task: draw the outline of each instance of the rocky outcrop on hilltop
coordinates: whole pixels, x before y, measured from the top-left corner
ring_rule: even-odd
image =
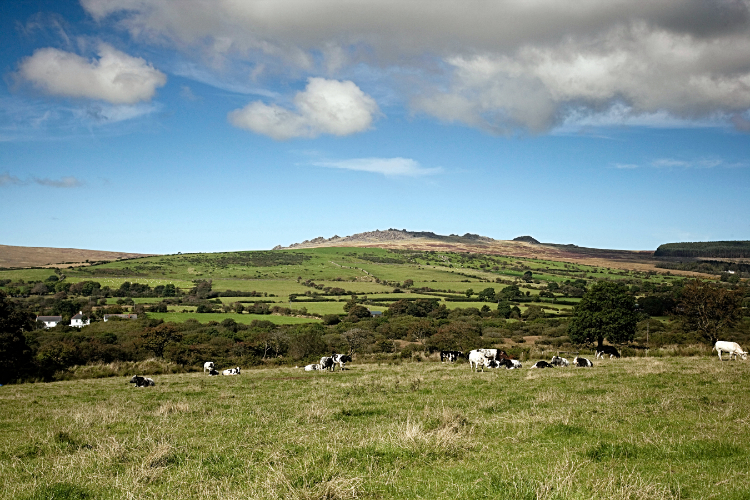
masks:
[[[526,235],[527,236],[520,236],[513,239],[512,241],[517,241],[529,243],[534,244],[541,244],[539,241],[534,238],[530,236]]]
[[[273,250],[284,249],[309,248],[313,247],[357,244],[358,245],[369,243],[376,244],[421,239],[426,239],[453,243],[466,242],[483,242],[490,243],[496,241],[491,238],[470,233],[467,233],[462,236],[454,234],[447,236],[443,235],[439,235],[433,232],[420,232],[401,230],[391,228],[387,230],[380,230],[358,233],[350,236],[342,237],[335,235],[330,238],[319,237],[299,243],[295,243],[287,247],[277,246]]]

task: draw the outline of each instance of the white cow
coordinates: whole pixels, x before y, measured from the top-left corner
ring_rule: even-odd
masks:
[[[237,368],[232,368],[224,370],[223,370],[222,374],[225,375],[240,375],[240,367],[235,367]]]
[[[722,352],[728,353],[730,360],[734,357],[735,359],[738,354],[743,360],[747,360],[747,352],[743,351],[741,347],[735,342],[717,341],[712,351],[716,350],[721,361],[722,359]]]
[[[208,361],[204,363],[204,374],[206,371],[210,371],[209,372],[215,368],[214,363],[215,362]]]
[[[483,372],[485,365],[486,367],[490,359],[480,350],[474,350],[469,353],[469,359],[470,367],[473,371],[477,371],[481,365],[481,367]]]
[[[319,364],[309,364],[304,367],[305,372],[306,371],[317,371],[322,370],[322,366]]]

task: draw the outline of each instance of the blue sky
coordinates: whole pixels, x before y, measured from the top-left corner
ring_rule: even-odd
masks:
[[[162,253],[262,249],[314,238],[391,228],[447,234],[471,232],[502,240],[530,234],[541,241],[603,248],[652,249],[667,241],[750,240],[750,5],[741,1],[506,1],[463,3],[436,1],[426,10],[422,2],[263,1],[61,0],[0,3],[0,35],[3,79],[0,90],[0,244]]]

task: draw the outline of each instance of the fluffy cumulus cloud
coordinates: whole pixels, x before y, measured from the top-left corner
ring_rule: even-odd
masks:
[[[374,100],[350,81],[329,80],[321,78],[310,78],[305,90],[297,93],[293,100],[293,109],[289,109],[273,104],[269,105],[259,101],[252,102],[243,108],[230,113],[227,118],[234,126],[246,129],[281,140],[299,137],[315,137],[321,134],[329,134],[343,136],[367,130],[378,112],[378,107]]]
[[[398,158],[363,158],[342,160],[338,161],[314,162],[313,165],[317,166],[367,172],[381,174],[387,176],[399,176],[416,177],[434,174],[440,172],[441,168],[427,168],[423,167],[413,159],[396,157]]]
[[[133,104],[151,99],[158,88],[166,84],[166,76],[144,60],[121,52],[106,44],[101,44],[98,51],[99,59],[88,60],[76,54],[53,48],[43,48],[35,51],[33,55],[21,61],[17,75],[45,93],[60,96],[100,100],[115,104]]]
[[[365,67],[416,112],[501,133],[520,128],[539,132],[577,118],[585,121],[598,114],[625,123],[656,123],[664,115],[672,124],[719,118],[743,130],[750,127],[738,117],[750,107],[750,6],[748,0],[581,0],[573,3],[556,0],[479,0],[470,3],[441,0],[428,3],[385,0],[354,2],[342,0],[280,0],[255,2],[188,0],[80,0],[84,8],[96,21],[115,23],[140,41],[172,44],[179,49],[203,54],[214,65],[235,57],[256,64],[257,68],[287,69],[292,75],[300,71],[345,75]],[[305,129],[303,112],[253,103],[260,128],[274,129],[279,137],[293,136]]]

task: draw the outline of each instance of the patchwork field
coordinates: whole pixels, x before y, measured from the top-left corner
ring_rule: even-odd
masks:
[[[464,499],[489,498],[552,499],[744,499],[750,497],[749,389],[750,364],[702,358],[636,358],[598,362],[593,369],[528,370],[499,370],[472,374],[466,364],[451,365],[434,362],[405,362],[399,365],[351,364],[350,371],[330,373],[307,372],[292,368],[247,370],[239,377],[210,377],[197,373],[155,376],[157,387],[133,390],[125,378],[0,386],[0,498],[16,499],[238,499],[243,498],[276,499]]]

